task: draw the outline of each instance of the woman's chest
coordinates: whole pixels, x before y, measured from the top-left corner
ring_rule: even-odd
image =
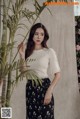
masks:
[[[32,66],[35,67],[47,67],[49,62],[49,57],[47,53],[39,53],[35,54],[36,53],[33,54],[29,57],[26,59],[27,65],[27,66],[31,66],[30,67]]]

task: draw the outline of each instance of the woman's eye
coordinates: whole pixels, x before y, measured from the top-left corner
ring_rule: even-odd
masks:
[[[38,35],[38,33],[35,33],[35,35]]]
[[[42,36],[44,36],[43,32],[41,35]]]
[[[44,34],[43,33],[39,34],[42,36],[44,36]],[[38,34],[40,33],[36,33],[33,35],[40,35]]]

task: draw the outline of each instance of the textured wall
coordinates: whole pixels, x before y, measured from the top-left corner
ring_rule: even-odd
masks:
[[[79,119],[80,117],[80,96],[78,90],[78,84],[76,66],[76,62],[75,47],[75,43],[74,22],[73,7],[69,6],[49,6],[50,9],[53,15],[52,17],[47,10],[47,9],[44,10],[37,22],[39,22],[41,21],[47,28],[49,32],[50,36],[49,42],[48,43],[49,47],[52,47],[56,51],[61,69],[61,79],[56,86],[53,92],[55,101],[55,119]],[[13,115],[13,119],[26,119],[26,108],[25,103],[26,105],[25,98],[25,90],[26,80],[22,81],[24,82],[20,82],[18,86],[16,87],[14,92],[12,96],[12,101]],[[51,75],[50,77],[52,78]]]

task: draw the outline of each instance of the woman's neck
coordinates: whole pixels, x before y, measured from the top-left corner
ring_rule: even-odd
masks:
[[[44,48],[40,45],[36,45],[34,49],[37,50]]]

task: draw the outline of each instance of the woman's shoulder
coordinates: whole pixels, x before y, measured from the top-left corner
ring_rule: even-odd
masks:
[[[57,54],[56,53],[54,49],[50,47],[51,48],[46,48],[44,49],[46,53],[50,56]]]
[[[50,53],[55,53],[55,50],[54,49],[50,47],[51,48],[47,48],[47,51]]]
[[[53,48],[49,47],[48,48],[44,48],[44,49],[49,51],[54,50]]]

